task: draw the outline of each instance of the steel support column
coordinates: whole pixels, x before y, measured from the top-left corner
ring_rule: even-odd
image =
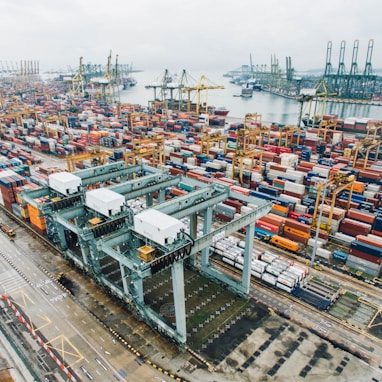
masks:
[[[127,281],[126,280],[128,276],[128,273],[126,272],[126,268],[124,264],[119,263],[121,275],[122,285],[123,287],[123,291],[124,295],[128,296],[129,294]]]
[[[246,226],[245,246],[244,255],[244,260],[242,276],[242,285],[246,291],[245,293],[247,294],[249,293],[251,276],[251,267],[253,247],[254,231],[254,222]]]
[[[212,207],[209,207],[204,210],[203,235],[210,233],[212,226],[212,215],[213,210]],[[202,267],[207,266],[209,263],[209,254],[210,246],[208,245],[208,246],[204,247],[201,252],[201,261]]]
[[[165,189],[162,189],[158,190],[158,204],[163,203],[165,200]]]
[[[185,303],[184,280],[184,276],[183,261],[177,261],[173,263],[171,268],[172,278],[172,282],[174,298],[175,315],[176,321],[176,326],[178,337],[181,343],[185,343],[187,338],[186,325],[186,314]]]
[[[148,193],[147,195],[146,193],[146,204],[147,208],[152,207],[153,203],[153,195],[152,193]]]

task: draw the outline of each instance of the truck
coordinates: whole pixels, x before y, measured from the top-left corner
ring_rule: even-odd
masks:
[[[0,222],[0,227],[1,231],[2,231],[12,240],[14,240],[16,233],[11,227],[4,223]]]

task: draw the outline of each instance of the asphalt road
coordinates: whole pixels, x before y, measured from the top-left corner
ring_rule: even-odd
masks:
[[[106,381],[139,380],[145,381],[157,377],[166,380],[161,374],[151,367],[142,363],[140,359],[129,351],[118,341],[114,338],[106,328],[72,299],[68,293],[42,271],[26,252],[17,242],[14,243],[1,236],[0,261],[0,293],[8,297],[34,330],[45,343],[56,355],[61,362],[80,380]],[[20,332],[20,343],[26,340],[30,342],[30,351],[35,352],[40,350],[31,335],[25,335]],[[67,380],[67,375],[61,371],[60,366],[51,371],[62,381]],[[9,316],[13,313],[6,307]],[[3,303],[3,308],[7,305]]]

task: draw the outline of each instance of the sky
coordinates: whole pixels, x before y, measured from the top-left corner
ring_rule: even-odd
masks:
[[[113,62],[118,54],[118,63],[131,65],[138,70],[207,70],[226,71],[238,68],[244,64],[265,65],[270,68],[272,56],[277,59],[281,68],[285,69],[286,57],[291,57],[292,65],[297,72],[325,68],[328,41],[332,42],[331,64],[336,69],[339,61],[341,41],[345,41],[345,69],[350,71],[354,42],[358,40],[358,51],[357,64],[360,71],[364,70],[369,42],[373,39],[372,69],[382,68],[382,53],[381,0],[350,1],[346,0],[322,0],[318,1],[298,0],[144,0],[0,0],[0,28],[1,44],[0,63],[14,64],[27,60],[39,62],[40,72],[72,69],[77,70],[81,56],[84,63],[105,65],[111,51]]]

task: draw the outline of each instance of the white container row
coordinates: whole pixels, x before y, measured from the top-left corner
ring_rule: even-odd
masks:
[[[340,232],[336,232],[334,236],[338,239],[345,242],[350,244],[353,240],[354,242],[354,237]]]
[[[284,184],[284,189],[285,191],[289,191],[300,195],[304,195],[306,191],[306,189],[305,185],[287,181]]]

